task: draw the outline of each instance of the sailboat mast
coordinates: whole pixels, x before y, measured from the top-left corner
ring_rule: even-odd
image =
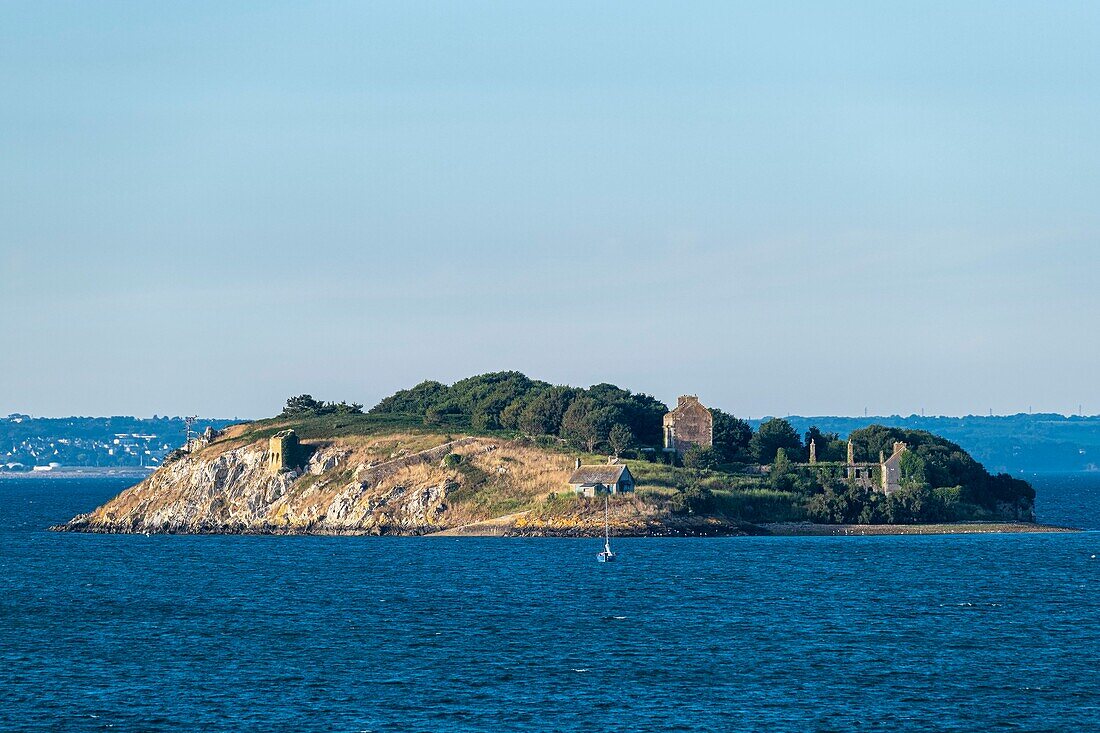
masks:
[[[605,495],[605,547],[609,545],[609,532],[608,511],[609,499]]]

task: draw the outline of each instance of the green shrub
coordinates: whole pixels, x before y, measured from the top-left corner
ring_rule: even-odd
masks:
[[[717,504],[714,494],[710,489],[697,485],[691,485],[673,495],[670,501],[670,509],[672,513],[681,515],[688,514],[710,514],[716,512]]]
[[[720,462],[720,457],[717,451],[712,448],[706,448],[698,446],[692,446],[683,454],[683,464],[685,468],[708,470],[718,470]]]
[[[727,516],[750,522],[772,522],[801,521],[805,516],[800,497],[795,493],[756,488],[720,491],[714,491],[715,495],[718,511]]]

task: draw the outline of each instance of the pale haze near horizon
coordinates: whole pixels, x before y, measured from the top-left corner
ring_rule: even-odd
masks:
[[[270,416],[291,393],[367,403],[427,378],[448,382],[479,372],[514,369],[551,382],[581,385],[607,381],[669,401],[685,392],[737,414],[941,414],[1100,411],[1095,389],[1100,213],[1100,6],[1089,3],[881,4],[425,3],[9,3],[0,4],[0,283],[2,328],[0,413]]]

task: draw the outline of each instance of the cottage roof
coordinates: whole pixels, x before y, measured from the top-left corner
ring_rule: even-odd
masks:
[[[623,474],[628,468],[624,465],[588,465],[577,468],[569,478],[568,483],[578,485],[601,483],[607,485],[617,484],[621,479]]]

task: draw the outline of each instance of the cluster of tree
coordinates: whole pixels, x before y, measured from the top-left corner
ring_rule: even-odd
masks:
[[[960,504],[958,487],[935,489],[924,487],[908,487],[888,495],[858,486],[829,484],[821,492],[811,496],[807,504],[808,516],[814,521],[825,523],[893,524],[930,523],[962,519],[967,517],[959,514]]]
[[[957,444],[925,431],[871,426],[851,433],[856,462],[875,464],[883,456],[892,456],[895,442],[905,442],[907,450],[900,459],[900,490],[887,496],[871,488],[860,486],[848,479],[842,465],[796,466],[783,447],[779,448],[768,476],[772,488],[806,495],[809,514],[816,521],[845,523],[896,523],[944,521],[967,518],[981,512],[1019,519],[1030,519],[1033,512],[1035,491],[1028,483],[1005,474],[991,475]]]
[[[558,436],[590,451],[607,446],[618,454],[637,447],[659,445],[661,438],[661,420],[668,408],[650,395],[637,394],[610,384],[598,384],[587,389],[559,386],[531,379],[519,372],[497,372],[470,377],[449,386],[438,382],[427,381],[386,398],[371,410],[370,414],[396,414],[418,417],[427,425],[467,425],[476,430],[513,430],[534,436],[545,435]]]
[[[588,451],[606,449],[620,455],[639,448],[661,449],[663,443],[662,419],[668,407],[650,395],[636,394],[611,384],[599,384],[586,389],[555,385],[532,379],[519,372],[509,371],[477,375],[449,385],[429,380],[383,399],[369,414],[408,416],[429,425],[468,427],[479,431],[512,430],[533,436],[554,435]],[[804,441],[788,422],[777,418],[765,421],[755,433],[749,423],[718,409],[711,409],[713,420],[712,448],[692,448],[682,457],[686,467],[715,469],[732,464],[771,463],[779,450],[785,450],[793,460],[806,462],[808,442],[814,438],[819,460],[844,460],[846,447],[837,434],[824,434],[812,427]]]
[[[1057,414],[1023,414],[1001,416],[925,417],[920,415],[867,417],[807,417],[791,416],[786,419],[798,430],[804,432],[812,425],[844,435],[874,424],[886,425],[912,430],[925,430],[958,443],[984,465],[1012,472],[1083,471],[1100,464],[1100,416],[1068,416]]]
[[[718,503],[712,491],[708,487],[692,484],[675,493],[670,500],[669,507],[672,513],[680,515],[703,514],[713,513],[718,507]]]
[[[910,430],[875,425],[851,433],[856,460],[877,461],[881,455],[890,456],[896,441],[906,442],[908,450],[901,463],[903,485],[939,487],[963,487],[962,501],[993,509],[1000,503],[1019,504],[1032,504],[1036,494],[1029,483],[1006,474],[992,475],[966,451],[957,444],[944,438],[922,430]]]
[[[281,414],[282,417],[290,417],[316,415],[327,415],[331,414],[340,415],[363,414],[363,405],[358,403],[336,402],[327,402],[316,400],[309,393],[288,398]]]

